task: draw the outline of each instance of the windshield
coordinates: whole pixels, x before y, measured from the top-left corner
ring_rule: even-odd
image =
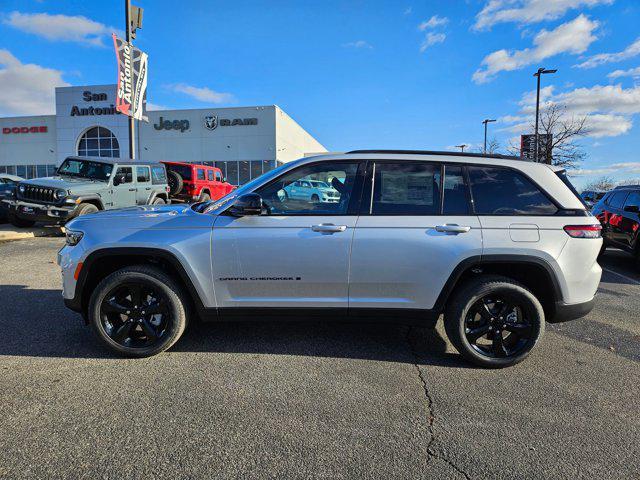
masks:
[[[113,166],[109,164],[98,162],[74,159],[66,159],[57,170],[58,174],[104,181],[109,180]]]

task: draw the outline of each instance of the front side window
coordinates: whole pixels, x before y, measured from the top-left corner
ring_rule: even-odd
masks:
[[[220,172],[218,171],[215,172],[215,177],[217,181],[221,182],[222,180],[222,176]]]
[[[376,163],[374,170],[373,193],[373,199],[371,203],[371,214],[376,215],[439,215],[440,208],[441,169],[439,165],[414,162],[405,162],[403,163]]]
[[[150,171],[149,167],[145,167],[137,166],[136,169],[136,174],[137,182],[140,183],[146,183],[150,181]]]
[[[74,159],[69,158],[65,160],[57,170],[58,174],[105,181],[109,179],[113,168],[114,167],[110,164],[98,162]]]
[[[557,213],[557,208],[540,189],[523,175],[511,169],[496,167],[469,166],[468,171],[477,215],[552,215]]]
[[[628,196],[626,200],[624,205],[625,207],[629,206],[633,206],[640,207],[640,192],[636,191],[632,191]]]
[[[132,183],[133,179],[133,175],[132,168],[130,167],[118,167],[117,171],[116,172],[116,177],[120,178],[120,177],[124,176],[124,180],[120,183]]]
[[[615,193],[609,198],[608,203],[611,207],[619,209],[623,206],[626,198],[628,194],[628,192],[623,191],[621,192],[617,192]]]
[[[262,198],[267,214],[276,215],[343,215],[347,213],[357,175],[358,163],[327,162],[319,164],[300,167],[280,177],[256,191]],[[327,187],[313,187],[311,183],[312,179],[323,183]]]

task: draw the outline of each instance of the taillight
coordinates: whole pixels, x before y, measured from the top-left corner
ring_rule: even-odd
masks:
[[[566,233],[570,236],[574,238],[601,238],[601,234],[602,228],[600,224],[595,225],[571,225],[563,227]]]

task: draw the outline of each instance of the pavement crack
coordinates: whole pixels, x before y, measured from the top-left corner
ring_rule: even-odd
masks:
[[[428,461],[437,460],[444,462],[466,479],[471,480],[470,475],[459,467],[442,452],[437,449],[437,442],[434,430],[435,416],[434,405],[434,401],[431,395],[425,378],[419,364],[419,356],[414,344],[411,339],[412,327],[408,327],[406,331],[406,339],[410,350],[414,360],[413,365],[416,371],[424,393],[426,401],[427,417],[427,424],[429,435],[429,441],[427,445],[427,453],[429,457]]]

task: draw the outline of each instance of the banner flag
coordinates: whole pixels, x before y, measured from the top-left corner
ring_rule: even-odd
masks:
[[[113,34],[113,38],[118,68],[118,77],[116,95],[116,111],[139,120],[149,121],[144,114],[144,105],[146,101],[147,76],[148,72],[148,55]]]

